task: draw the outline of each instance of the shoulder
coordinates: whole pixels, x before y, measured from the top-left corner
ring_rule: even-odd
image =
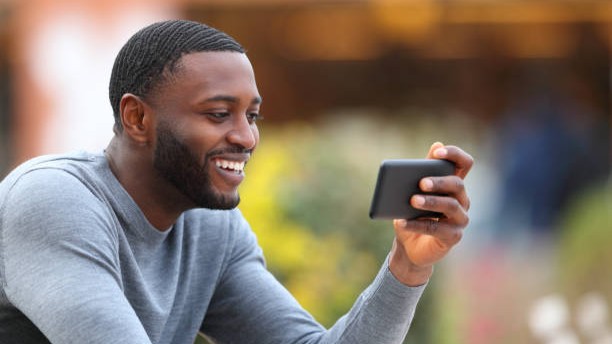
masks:
[[[75,192],[80,193],[87,190],[85,180],[89,179],[78,164],[86,159],[84,158],[73,159],[61,158],[49,158],[30,161],[20,166],[5,178],[0,188],[0,194],[3,199],[24,198],[32,201],[43,200],[48,196],[64,199],[69,198]]]
[[[83,181],[79,174],[67,166],[74,163],[50,159],[26,163],[18,168],[0,184],[0,262],[6,263],[8,257],[19,257],[22,252],[38,253],[42,249],[56,251],[77,249],[82,253],[87,251],[84,247],[98,247],[115,248],[117,240],[117,234],[112,224],[108,209]],[[102,250],[97,248],[98,254]]]
[[[100,163],[103,158],[102,154],[92,154],[84,152],[75,152],[67,154],[47,155],[34,158],[23,163],[17,167],[4,178],[0,184],[0,194],[10,189],[19,181],[33,172],[38,171],[35,177],[47,179],[45,171],[51,176],[58,176],[51,171],[61,171],[66,174],[73,174],[75,177],[80,176],[91,175],[95,165]]]
[[[69,203],[75,201],[82,201],[82,197],[86,193],[87,189],[74,175],[66,171],[57,169],[34,169],[18,177],[6,191],[4,195],[5,206],[9,206],[13,203],[21,204],[25,203],[30,205],[43,204],[49,201],[56,203]]]
[[[0,184],[0,195],[2,200],[22,195],[37,196],[36,198],[42,198],[50,193],[54,193],[61,192],[61,196],[69,196],[71,191],[84,191],[88,189],[86,186],[88,180],[94,179],[95,173],[93,173],[95,162],[102,156],[81,152],[72,154],[58,155],[49,155],[43,156],[27,161],[13,170]]]
[[[48,156],[27,162],[13,171],[0,185],[0,232],[4,232],[10,228],[16,229],[24,226],[39,227],[44,223],[47,229],[53,224],[60,228],[67,228],[66,223],[70,222],[83,224],[89,221],[106,224],[107,211],[103,207],[99,196],[94,192],[92,184],[80,169],[79,164],[88,157],[81,157]]]

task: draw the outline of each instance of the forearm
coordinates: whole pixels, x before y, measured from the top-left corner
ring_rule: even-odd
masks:
[[[403,342],[414,316],[417,304],[427,284],[414,287],[407,286],[395,278],[389,269],[387,259],[373,282],[360,296],[351,310],[330,329],[330,340],[324,343],[338,343],[365,344],[370,343],[387,344]]]
[[[260,250],[257,248],[255,238],[249,230],[243,229],[230,241],[242,248],[236,250],[234,261],[230,263],[210,305],[201,330],[212,338],[221,342],[258,343],[329,344],[395,344],[403,341],[411,322],[419,299],[426,285],[410,287],[397,280],[389,269],[389,259],[386,260],[373,282],[360,296],[347,314],[328,330],[316,322],[265,268]]]

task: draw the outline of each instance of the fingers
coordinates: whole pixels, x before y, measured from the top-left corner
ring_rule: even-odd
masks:
[[[466,227],[469,222],[469,218],[467,214],[467,209],[455,198],[446,196],[424,195],[414,195],[410,201],[412,206],[419,209],[441,213],[445,216],[440,220],[455,226],[462,228]]]
[[[458,147],[450,145],[446,146],[439,142],[437,142],[432,145],[430,149],[427,157],[430,158],[443,159],[448,160],[454,163],[456,167],[456,175],[463,179],[468,173],[472,167],[474,163],[473,157]]]
[[[441,213],[443,217],[439,219],[424,218],[413,220],[398,220],[395,225],[413,232],[434,236],[450,247],[460,241],[463,234],[463,230],[469,223],[468,211],[470,207],[470,200],[467,194],[463,180],[471,169],[475,160],[467,153],[458,147],[449,145],[447,146],[437,141],[431,147],[428,153],[428,158],[449,160],[455,164],[455,175],[450,176],[430,177],[423,178],[418,185],[425,194],[415,195],[409,201],[414,208]]]
[[[419,186],[424,192],[438,194],[448,195],[456,198],[459,203],[466,211],[470,209],[470,201],[467,195],[463,179],[457,176],[446,176],[442,177],[430,177],[424,178],[420,181]]]
[[[435,142],[431,147],[428,153],[428,158],[433,158],[449,160],[455,164],[455,175],[451,176],[431,177],[422,178],[419,185],[424,192],[447,196],[423,195],[415,196],[411,201],[413,207],[443,213],[445,217],[452,221],[456,221],[460,226],[464,221],[467,225],[467,211],[470,207],[470,201],[466,191],[463,180],[474,164],[474,159],[467,153],[458,147],[450,145],[446,146],[439,142]]]

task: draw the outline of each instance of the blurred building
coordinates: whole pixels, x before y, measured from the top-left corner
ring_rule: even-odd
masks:
[[[433,107],[456,107],[484,121],[493,121],[504,111],[514,92],[512,88],[521,85],[521,72],[535,65],[566,71],[579,81],[575,86],[610,118],[610,52],[612,44],[612,2],[603,0],[565,0],[551,1],[515,0],[493,1],[471,0],[370,1],[281,0],[230,1],[212,0],[162,0],[152,1],[2,0],[0,4],[0,71],[2,150],[0,157],[5,167],[37,154],[79,147],[90,149],[101,147],[110,136],[111,115],[106,93],[112,60],[122,43],[138,28],[157,19],[179,17],[199,20],[220,28],[238,38],[247,48],[255,67],[261,91],[266,97],[265,114],[270,121],[317,117],[330,108],[364,106],[392,109],[410,106]]]

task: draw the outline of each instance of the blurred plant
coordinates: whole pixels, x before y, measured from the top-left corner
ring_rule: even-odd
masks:
[[[609,247],[612,243],[612,184],[605,187],[593,189],[575,200],[572,205],[568,207],[567,216],[563,226],[563,230],[559,246],[559,268],[560,282],[565,294],[574,299],[581,295],[593,291],[600,291],[610,300],[612,296],[612,269],[609,264],[612,260],[612,251]]]
[[[594,188],[575,200],[568,209],[559,246],[559,267],[560,287],[572,304],[577,304],[577,312],[574,321],[574,327],[580,330],[579,334],[585,339],[593,343],[608,343],[612,338],[612,329],[609,323],[609,305],[612,298],[612,269],[609,264],[612,260],[612,251],[609,247],[612,243],[612,184],[608,183],[606,187]]]
[[[278,131],[266,132],[252,164],[248,170],[249,175],[241,190],[243,201],[240,207],[254,230],[265,253],[269,268],[300,302],[307,309],[324,325],[329,326],[348,310],[357,296],[374,277],[383,258],[376,252],[385,252],[380,243],[388,248],[391,238],[378,228],[371,228],[375,224],[367,219],[367,191],[361,190],[357,191],[354,185],[361,181],[359,169],[352,169],[346,165],[342,171],[343,157],[334,161],[324,154],[339,155],[329,149],[320,151],[314,137],[308,133],[308,127],[300,127]],[[351,179],[344,176],[352,170]],[[370,239],[365,238],[367,231]]]

